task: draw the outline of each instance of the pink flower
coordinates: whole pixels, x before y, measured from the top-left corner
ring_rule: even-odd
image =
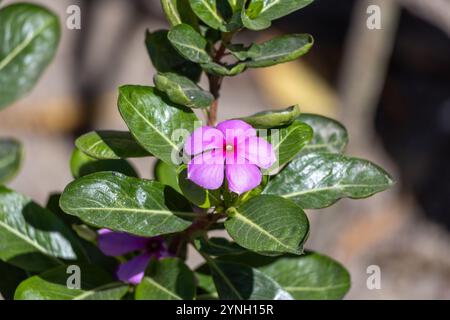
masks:
[[[121,256],[128,253],[137,251],[141,253],[128,261],[121,264],[116,272],[117,278],[121,281],[133,284],[139,284],[144,276],[145,271],[152,257],[158,259],[170,256],[166,245],[161,237],[151,237],[149,238],[137,236],[122,232],[117,232],[106,229],[100,229],[98,232],[97,242],[100,250],[107,256]]]
[[[262,175],[259,168],[268,169],[276,162],[275,154],[272,145],[265,140],[256,136],[256,130],[244,121],[238,120],[228,120],[220,123],[215,128],[207,126],[200,127],[193,132],[187,140],[184,146],[185,153],[193,157],[188,164],[188,179],[200,186],[206,189],[216,189],[222,186],[225,173],[227,180],[229,189],[234,192],[240,194],[252,189],[261,183]]]

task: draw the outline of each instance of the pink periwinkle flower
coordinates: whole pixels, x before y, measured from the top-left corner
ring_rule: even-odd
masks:
[[[196,129],[187,140],[184,146],[184,150],[186,154],[193,157],[188,164],[188,179],[200,186],[206,189],[216,189],[222,186],[225,174],[228,184],[228,188],[237,194],[241,194],[256,187],[261,183],[262,175],[260,169],[268,169],[275,163],[276,159],[272,145],[265,140],[257,136],[256,131],[252,126],[241,120],[228,120],[219,123],[215,128],[207,126],[204,126]]]
[[[100,229],[98,232],[97,242],[100,249],[106,256],[121,256],[128,253],[138,251],[140,254],[124,263],[120,264],[116,273],[118,279],[121,281],[132,284],[139,284],[144,276],[145,271],[152,257],[159,259],[165,257],[171,256],[162,237],[141,237],[122,232],[117,232],[106,229]]]

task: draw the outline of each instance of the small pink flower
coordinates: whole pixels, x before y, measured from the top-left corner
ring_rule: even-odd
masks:
[[[229,189],[234,192],[240,194],[252,189],[261,183],[262,175],[259,168],[268,169],[276,162],[275,154],[272,145],[265,140],[256,136],[256,130],[244,121],[238,120],[228,120],[220,123],[215,128],[207,126],[200,127],[193,132],[187,140],[184,146],[185,153],[191,156],[194,156],[188,164],[188,178],[198,185],[206,189],[216,189],[222,186],[225,171]]]
[[[128,253],[135,252],[141,253],[128,261],[120,264],[116,272],[117,278],[121,281],[132,284],[139,284],[144,276],[145,271],[152,257],[158,259],[170,256],[170,254],[162,237],[142,237],[122,232],[117,232],[106,229],[100,229],[98,232],[97,242],[100,250],[107,256],[121,256]]]

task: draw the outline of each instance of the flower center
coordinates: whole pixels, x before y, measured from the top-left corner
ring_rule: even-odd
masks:
[[[233,145],[229,144],[227,144],[226,147],[226,151],[233,151],[234,147]]]

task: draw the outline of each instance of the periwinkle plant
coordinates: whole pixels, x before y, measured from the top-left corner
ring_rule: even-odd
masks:
[[[171,29],[148,32],[144,40],[156,73],[153,86],[125,85],[119,88],[118,109],[130,131],[95,131],[83,135],[76,140],[70,168],[75,178],[61,194],[52,196],[46,209],[4,186],[0,190],[0,260],[18,275],[18,286],[11,291],[17,299],[341,299],[350,288],[350,276],[343,266],[331,258],[303,249],[309,233],[309,221],[303,210],[324,208],[343,198],[365,198],[390,187],[393,181],[384,170],[368,161],[343,155],[348,138],[345,128],[337,122],[319,115],[301,114],[298,105],[275,111],[266,111],[217,123],[221,82],[250,69],[265,67],[294,60],[307,53],[313,44],[313,36],[306,34],[283,35],[258,44],[246,45],[234,42],[234,36],[245,29],[260,30],[268,28],[272,21],[310,4],[313,0],[160,0]],[[27,61],[36,61],[42,71],[47,62],[32,45],[25,46],[26,51],[10,59],[1,50],[19,45],[4,32],[9,28],[45,31],[46,40],[59,37],[58,25],[40,26],[34,15],[51,15],[48,11],[33,5],[20,4],[0,9],[0,83],[11,83],[16,92],[5,99],[0,94],[0,106],[22,95],[28,88],[19,88],[8,69]],[[127,158],[153,157],[158,159],[154,171],[155,180],[140,179]],[[67,265],[79,265],[84,279],[80,289],[68,289],[65,284]],[[193,271],[186,263],[188,246],[192,246],[204,259],[204,263]],[[16,165],[0,167],[0,178],[12,176],[5,170],[16,171]],[[202,89],[198,83],[202,74],[209,80],[209,90]],[[225,230],[229,237],[210,237],[211,230]],[[200,120],[192,109],[199,109],[205,116],[204,125],[198,126]],[[48,57],[55,50],[55,40],[47,44]],[[186,133],[183,139],[176,139],[180,130]],[[234,57],[234,62],[224,62],[224,57]],[[28,28],[19,28],[20,23],[29,24]]]

